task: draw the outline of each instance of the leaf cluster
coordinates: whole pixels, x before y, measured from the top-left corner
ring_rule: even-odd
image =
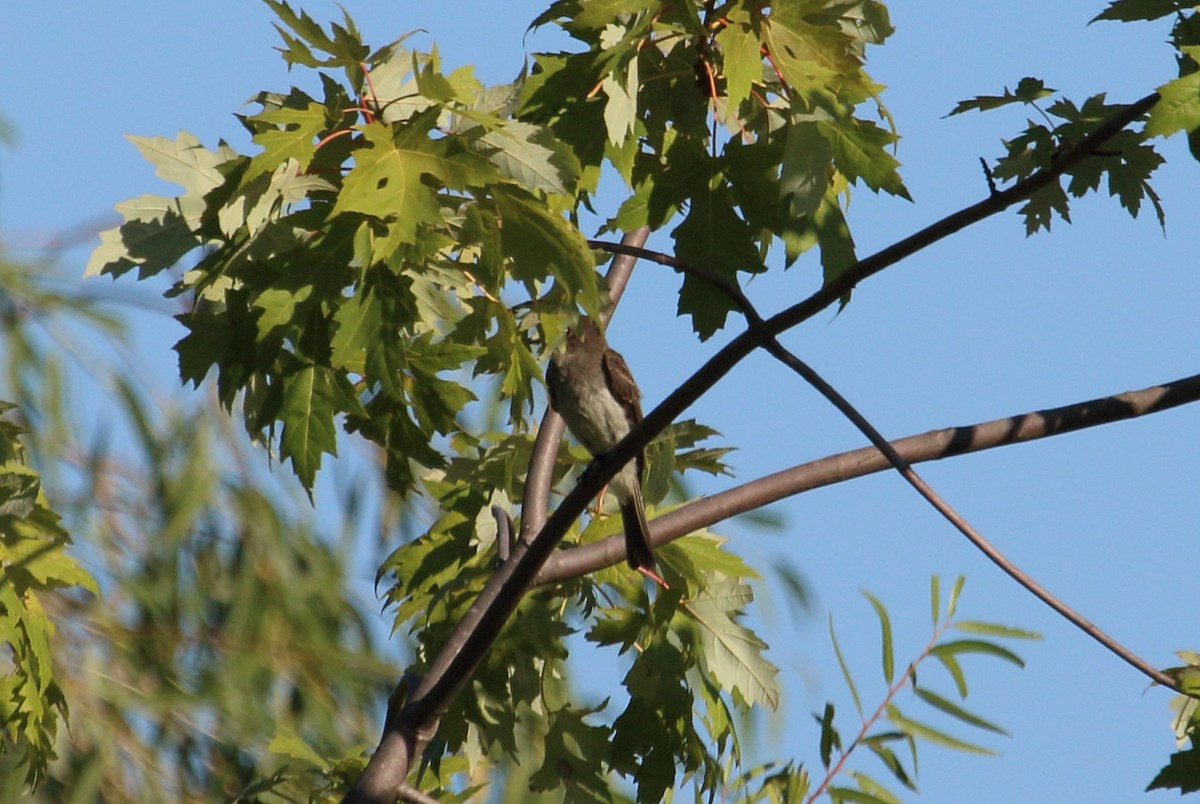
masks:
[[[629,196],[605,226],[612,231],[671,225],[676,257],[727,279],[763,271],[768,251],[782,243],[788,265],[817,244],[826,278],[855,261],[853,243],[842,210],[853,183],[908,198],[890,150],[897,138],[878,95],[882,89],[863,69],[866,47],[882,43],[893,30],[883,4],[869,0],[841,3],[765,3],[742,0],[719,3],[584,3],[568,0],[553,3],[533,25],[557,24],[586,48],[581,52],[539,53],[522,95],[520,114],[545,123],[581,157],[584,189],[594,190],[604,158],[629,186]],[[721,328],[732,305],[729,298],[691,275],[683,280],[678,307],[703,338]],[[872,103],[885,127],[856,113],[863,103]]]
[[[314,525],[293,485],[282,487],[248,457],[244,438],[231,431],[214,397],[202,396],[179,406],[141,370],[122,316],[96,292],[74,292],[53,263],[18,264],[0,260],[3,337],[0,379],[26,429],[0,419],[0,454],[5,502],[0,503],[0,593],[6,652],[17,660],[5,668],[4,735],[0,757],[0,800],[52,801],[118,799],[123,801],[222,800],[256,780],[277,777],[280,792],[299,799],[322,787],[311,773],[273,773],[289,755],[270,746],[277,729],[329,756],[321,771],[354,775],[395,665],[380,658],[369,616],[347,587],[350,523],[342,535]],[[55,728],[70,704],[70,729]]]
[[[71,540],[58,515],[48,504],[38,472],[28,465],[20,438],[25,430],[10,420],[0,420],[0,638],[11,659],[0,683],[0,723],[4,723],[0,754],[12,753],[17,764],[26,767],[25,783],[34,787],[46,777],[48,763],[54,758],[59,721],[67,719],[67,703],[52,660],[51,641],[56,629],[46,609],[46,597],[74,588],[97,594],[96,580],[65,552]],[[15,405],[0,401],[0,415],[12,411]]]
[[[864,592],[879,621],[882,678],[887,690],[873,714],[865,710],[858,687],[838,643],[831,616],[830,631],[835,653],[862,728],[852,740],[846,741],[835,724],[835,706],[828,702],[820,715],[813,715],[819,727],[819,755],[826,775],[817,792],[825,791],[834,802],[851,801],[878,804],[900,801],[888,786],[862,770],[848,770],[846,762],[857,749],[865,747],[883,766],[894,782],[915,793],[919,741],[962,752],[991,755],[989,748],[963,739],[937,724],[911,716],[894,701],[903,689],[909,689],[918,703],[952,723],[995,734],[1007,734],[1002,728],[963,707],[969,691],[962,659],[971,655],[986,656],[1024,668],[1024,661],[997,639],[1041,639],[1036,633],[992,623],[957,620],[957,608],[964,581],[961,575],[956,581],[943,609],[939,577],[932,577],[930,603],[933,634],[929,643],[908,665],[902,673],[897,674],[891,618],[884,604],[872,594]],[[918,668],[930,658],[935,659],[950,677],[958,701],[919,682]],[[838,786],[838,776],[849,776],[857,787]],[[945,639],[951,629],[965,636]],[[904,748],[908,765],[896,751]]]
[[[1032,108],[1043,117],[1043,122],[1027,121],[1028,127],[1019,135],[1003,142],[1006,152],[989,171],[989,177],[1001,181],[1019,181],[1050,167],[1060,155],[1087,135],[1100,123],[1125,107],[1120,104],[1108,104],[1104,92],[1093,96],[1078,106],[1067,98],[1059,98],[1042,109],[1037,103],[1056,93],[1039,79],[1026,77],[1019,82],[1014,92],[1006,88],[1002,95],[977,97],[959,103],[949,114],[960,114],[970,110],[986,111],[1020,103]],[[1158,196],[1148,181],[1152,172],[1165,161],[1146,140],[1148,130],[1141,133],[1125,130],[1111,138],[1102,151],[1066,170],[1067,184],[1057,181],[1034,193],[1021,208],[1027,235],[1042,229],[1049,231],[1055,214],[1070,223],[1069,197],[1080,198],[1098,189],[1106,179],[1108,190],[1132,216],[1137,217],[1143,200],[1151,202],[1161,226],[1165,224],[1165,214]]]
[[[1165,226],[1165,212],[1149,178],[1164,161],[1149,140],[1185,131],[1194,157],[1200,160],[1200,45],[1200,22],[1193,5],[1169,0],[1117,0],[1093,19],[1128,22],[1175,16],[1170,40],[1176,51],[1179,77],[1158,88],[1160,99],[1151,110],[1140,132],[1124,130],[1107,142],[1105,148],[1066,170],[1066,187],[1060,179],[1037,191],[1020,209],[1028,235],[1050,227],[1055,214],[1070,223],[1070,200],[1097,190],[1106,181],[1108,192],[1135,218],[1144,200],[1150,202],[1161,226]],[[1106,93],[1099,93],[1078,104],[1063,96],[1048,102],[1057,93],[1038,78],[1026,77],[999,95],[982,95],[957,103],[950,116],[973,110],[988,111],[1020,103],[1037,113],[1041,120],[1028,119],[1024,132],[1003,142],[1005,152],[988,171],[988,180],[1018,181],[1052,166],[1056,159],[1123,106],[1106,102]]]
[[[411,491],[419,473],[446,463],[432,442],[461,431],[457,416],[475,397],[462,382],[469,373],[486,373],[501,382],[515,423],[521,422],[540,372],[527,339],[517,336],[537,324],[539,307],[552,312],[578,300],[592,314],[600,310],[593,258],[581,234],[554,210],[570,205],[579,170],[574,158],[542,128],[510,116],[518,86],[485,87],[466,69],[443,75],[437,54],[414,54],[397,42],[369,54],[349,21],[328,36],[306,16],[272,1],[282,21],[283,55],[290,65],[343,68],[344,84],[322,69],[317,97],[297,88],[256,96],[260,111],[240,118],[261,151],[243,156],[224,145],[209,151],[185,133],[175,139],[133,138],[160,175],[185,188],[178,198],[144,197],[118,207],[127,222],[103,235],[88,272],[119,275],[136,267],[142,277],[158,274],[195,252],[200,260],[174,282],[169,294],[192,296],[195,306],[178,318],[189,332],[176,346],[182,379],[198,384],[215,369],[220,399],[229,408],[239,396],[247,432],[266,441],[278,432],[278,451],[310,489],[324,454],[336,454],[337,418],[384,450],[391,486],[402,495]],[[519,314],[500,299],[514,282],[531,305]]]
[[[1177,685],[1182,694],[1175,697],[1169,705],[1174,713],[1174,730],[1179,750],[1172,754],[1167,765],[1162,768],[1147,787],[1147,791],[1158,789],[1176,789],[1182,794],[1200,792],[1200,747],[1197,740],[1200,735],[1200,653],[1180,650],[1177,654],[1185,664],[1163,670]]]

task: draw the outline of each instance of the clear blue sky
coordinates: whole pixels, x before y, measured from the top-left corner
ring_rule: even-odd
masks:
[[[1001,215],[920,253],[862,286],[842,315],[823,314],[787,339],[890,437],[998,417],[1154,384],[1200,371],[1200,272],[1195,248],[1200,170],[1177,141],[1163,147],[1170,162],[1156,184],[1169,214],[1165,238],[1150,213],[1131,221],[1113,200],[1094,197],[1073,206],[1075,224],[1027,239],[1015,213]],[[1047,611],[992,568],[894,476],[880,476],[801,496],[776,508],[786,527],[774,535],[732,525],[733,547],[761,565],[787,560],[809,578],[818,603],[814,616],[798,618],[774,596],[755,615],[783,672],[786,705],[769,745],[775,758],[796,756],[815,764],[815,730],[808,715],[830,697],[838,702],[844,736],[856,730],[823,624],[832,611],[867,702],[879,697],[876,621],[857,589],[868,588],[890,605],[900,662],[928,639],[928,576],[968,575],[961,613],[1042,631],[1045,642],[1016,646],[1030,663],[1025,671],[982,662],[969,664],[970,708],[1008,728],[1013,737],[984,740],[1001,758],[972,757],[928,747],[922,753],[920,800],[930,802],[1119,802],[1173,796],[1140,793],[1172,750],[1168,696]],[[0,40],[0,111],[18,134],[15,148],[0,150],[0,237],[23,250],[110,213],[113,203],[147,192],[168,192],[122,135],[193,133],[210,146],[223,137],[245,146],[231,113],[259,89],[283,89],[289,82],[266,7],[245,0],[163,3],[145,1],[51,7],[9,3]],[[1200,502],[1195,482],[1200,406],[1113,426],[919,468],[936,488],[1015,561],[1094,621],[1158,666],[1173,665],[1175,649],[1200,649],[1200,625],[1188,605],[1186,568],[1197,544]],[[1067,0],[1055,3],[893,3],[897,35],[867,63],[904,137],[898,154],[915,204],[856,192],[849,215],[861,257],[986,194],[977,158],[998,155],[999,140],[1024,126],[1020,111],[943,118],[956,102],[1036,75],[1078,101],[1104,90],[1112,101],[1134,101],[1173,76],[1165,26],[1085,24],[1104,3]],[[741,480],[864,443],[817,395],[765,358],[750,359],[690,412],[723,432]],[[537,3],[344,1],[367,38],[378,45],[417,28],[421,47],[436,41],[447,65],[474,63],[487,81],[509,80],[520,69]],[[689,340],[687,324],[673,319],[675,277],[646,265],[636,276],[612,333],[653,405],[716,348]],[[747,287],[765,313],[803,297],[814,287],[816,271],[810,260]],[[171,379],[170,333],[146,348],[148,363]],[[305,2],[302,6],[322,21],[340,14],[332,2]],[[923,680],[944,691],[950,687],[930,668]],[[68,254],[82,274],[87,247]]]

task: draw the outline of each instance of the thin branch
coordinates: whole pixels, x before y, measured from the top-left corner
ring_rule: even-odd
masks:
[[[824,396],[864,434],[904,479],[984,555],[1017,583],[1105,648],[1156,683],[1180,692],[1175,681],[1127,648],[1053,594],[1014,564],[981,533],[929,486],[865,417],[815,371],[772,338],[766,350],[802,377]]]
[[[847,294],[860,282],[924,248],[1028,198],[1090,155],[1108,140],[1147,112],[1160,97],[1153,93],[1114,115],[1058,157],[1052,165],[973,205],[950,215],[906,238],[852,265],[806,299],[767,319],[761,327],[746,331],[736,336],[646,415],[641,423],[606,454],[613,466],[622,466],[747,356],[762,344],[764,336],[775,336],[814,316]],[[648,258],[646,254],[638,253],[639,257]]]
[[[865,739],[869,730],[881,719],[896,696],[915,676],[916,667],[925,660],[952,623],[952,618],[948,616],[945,621],[935,628],[934,633],[925,647],[894,683],[890,684],[885,695],[870,718],[863,721],[859,731],[849,746],[840,752],[837,762],[827,769],[825,777],[815,790],[806,800],[806,804],[813,804],[826,790],[841,771],[845,763],[856,749]]]

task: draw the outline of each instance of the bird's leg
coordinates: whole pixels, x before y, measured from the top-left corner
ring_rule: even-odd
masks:
[[[593,457],[593,459],[585,468],[578,479],[577,483],[582,483],[593,473],[602,470],[606,459],[606,454],[601,454]],[[597,496],[594,510],[597,515],[602,512],[602,507],[607,490],[609,484],[605,484],[600,490]]]
[[[660,576],[651,569],[646,567],[638,567],[637,571],[653,581],[664,589],[670,589],[669,584]]]

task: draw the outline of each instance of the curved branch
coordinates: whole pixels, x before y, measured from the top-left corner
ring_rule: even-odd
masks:
[[[890,465],[932,506],[995,565],[1022,587],[1119,658],[1158,684],[1180,692],[1177,682],[1127,648],[1044,587],[1010,560],[929,485],[858,410],[814,370],[772,338],[767,348],[770,353],[798,374],[843,413],[887,459]]]
[[[1156,413],[1200,401],[1200,373],[1150,388],[968,425],[938,429],[889,442],[904,463],[917,464],[1045,438]],[[693,531],[804,492],[887,470],[893,466],[876,447],[866,447],[829,456],[789,468],[692,502],[650,521],[651,541],[657,547]],[[620,535],[556,553],[537,576],[537,584],[555,583],[615,565],[624,560],[623,540]]]

